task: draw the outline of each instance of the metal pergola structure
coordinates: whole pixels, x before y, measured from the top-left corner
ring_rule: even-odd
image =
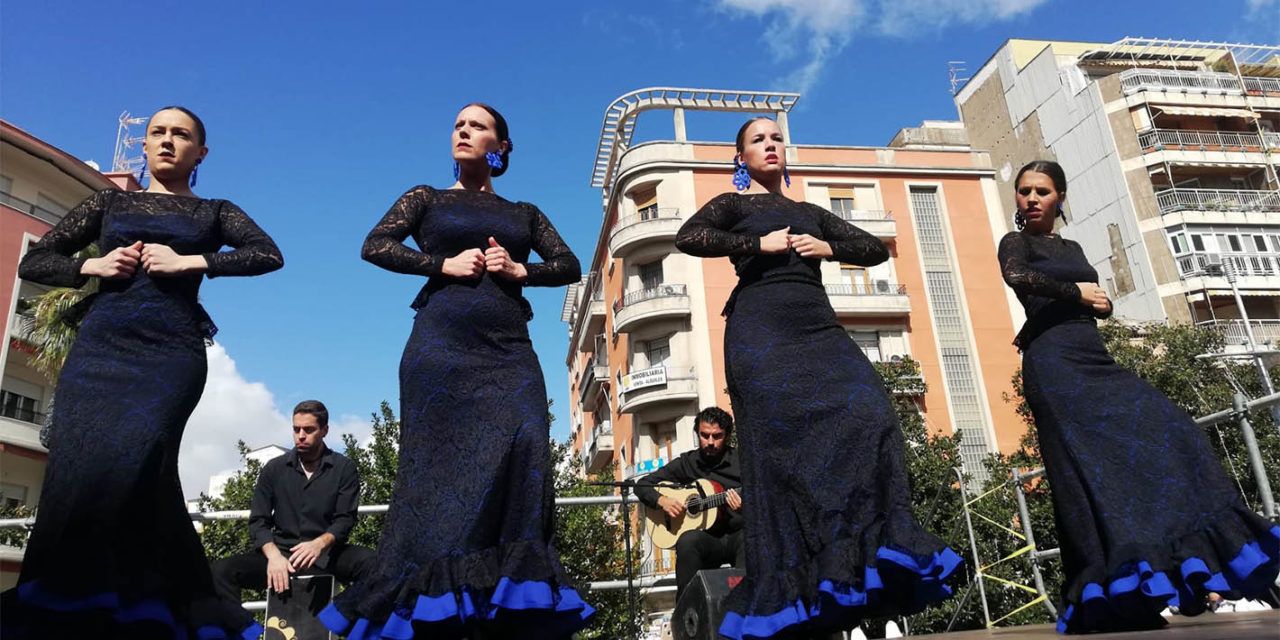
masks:
[[[1126,37],[1113,43],[1087,51],[1079,56],[1081,62],[1142,64],[1147,63],[1201,63],[1216,70],[1248,76],[1263,77],[1280,77],[1280,45],[1264,45],[1222,42],[1135,37]],[[1235,69],[1224,69],[1219,66],[1233,61]]]

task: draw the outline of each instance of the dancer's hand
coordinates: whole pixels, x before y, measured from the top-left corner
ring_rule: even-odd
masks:
[[[685,511],[685,505],[677,500],[664,496],[660,496],[658,502],[660,508],[671,518],[678,518],[684,515]]]
[[[742,500],[736,489],[730,489],[726,495],[726,501],[729,508],[733,511],[740,511],[742,506]]]
[[[522,283],[527,277],[527,270],[523,264],[512,261],[507,250],[498,243],[494,237],[488,237],[489,246],[484,253],[485,262],[487,271],[509,280]]]
[[[778,254],[787,252],[790,248],[789,232],[790,226],[774,231],[760,238],[760,252],[764,254]]]
[[[291,554],[289,558],[289,563],[293,570],[312,568],[321,554],[327,546],[322,538],[318,538],[313,540],[300,543],[294,546]]]
[[[466,278],[479,276],[485,268],[485,254],[479,249],[467,249],[454,256],[445,260],[442,266],[442,272],[446,275],[459,278]]]
[[[795,249],[800,256],[807,258],[819,258],[824,259],[829,258],[833,255],[833,251],[829,243],[807,234],[788,235],[788,241],[793,249]]]
[[[269,557],[267,567],[267,582],[268,588],[277,593],[282,593],[289,589],[289,574],[296,572],[290,561],[281,554],[277,552],[274,556]]]
[[[1109,307],[1110,303],[1105,292],[1101,287],[1094,283],[1086,282],[1078,282],[1077,285],[1080,291],[1080,303],[1085,306],[1101,310]]]
[[[109,279],[125,279],[133,276],[140,261],[144,245],[140,240],[129,246],[116,248],[101,257],[88,259],[82,265],[80,271],[81,275],[94,276]]]
[[[141,251],[141,260],[143,267],[149,275],[178,275],[190,272],[202,272],[208,268],[207,262],[202,255],[182,255],[175,252],[171,247],[161,244],[151,243],[144,245]]]

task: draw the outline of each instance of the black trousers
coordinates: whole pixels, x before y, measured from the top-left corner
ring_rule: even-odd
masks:
[[[745,560],[745,551],[742,531],[717,536],[703,531],[691,531],[684,534],[679,538],[675,547],[676,555],[676,570],[677,600],[698,571],[719,568],[722,564],[729,563],[736,568],[743,568]]]
[[[211,563],[215,589],[221,599],[241,603],[241,589],[265,589],[267,584],[267,557],[259,550],[228,557]],[[340,545],[328,549],[323,567],[319,561],[312,568],[299,572],[303,575],[322,573],[332,574],[337,582],[349,584],[363,576],[372,568],[377,553],[370,548],[354,545]],[[289,553],[282,552],[288,558]]]

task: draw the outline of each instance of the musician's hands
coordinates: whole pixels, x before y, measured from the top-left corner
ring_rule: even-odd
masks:
[[[267,584],[268,588],[277,593],[282,593],[289,589],[289,574],[296,571],[289,560],[278,552],[268,558],[267,571]]]
[[[731,510],[736,512],[741,510],[742,504],[742,500],[736,489],[729,489],[726,494],[726,501],[728,506]]]
[[[290,564],[293,569],[307,569],[312,567],[316,562],[326,547],[328,546],[323,536],[310,541],[300,543],[294,546],[289,561]]]
[[[658,500],[659,507],[671,518],[678,518],[683,516],[685,512],[685,505],[677,500],[664,496],[660,496]]]

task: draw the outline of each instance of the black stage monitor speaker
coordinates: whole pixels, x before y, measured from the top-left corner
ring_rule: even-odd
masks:
[[[279,595],[268,589],[264,640],[332,640],[333,636],[315,616],[328,605],[334,593],[334,576],[323,574],[317,575],[290,576],[290,590]]]
[[[686,587],[672,614],[672,631],[675,640],[719,640],[718,629],[724,617],[723,602],[729,591],[741,581],[744,573],[741,569],[724,569],[704,570],[697,573]]]

